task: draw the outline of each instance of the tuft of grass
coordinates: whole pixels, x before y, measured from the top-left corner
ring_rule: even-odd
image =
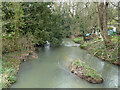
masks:
[[[2,77],[2,82],[1,80],[2,88],[6,88],[9,87],[9,86],[17,81],[16,76],[17,73],[19,69],[20,64],[22,61],[18,58],[21,54],[20,50],[19,52],[15,52],[7,53],[3,54],[2,59],[2,69],[0,71],[0,77]],[[23,50],[23,53],[25,53],[29,50]]]
[[[83,37],[77,37],[79,38],[75,38],[73,41],[76,43],[82,43],[83,41]]]
[[[4,88],[8,87],[13,83],[15,83],[17,79],[16,80],[15,72],[15,68],[13,67],[9,68],[5,67],[7,68],[3,67],[2,71],[2,75],[1,73],[0,77],[2,77],[2,82],[1,80],[2,84],[2,88]]]
[[[87,43],[83,43],[85,44],[81,44],[80,47],[80,48],[85,49],[87,47]]]
[[[81,72],[85,74],[87,77],[91,77],[97,79],[101,79],[103,77],[101,75],[92,68],[85,64],[86,63],[79,60],[74,60],[74,62],[73,60],[71,64],[72,68],[76,68],[75,67],[76,64],[77,66],[82,67],[82,68]]]

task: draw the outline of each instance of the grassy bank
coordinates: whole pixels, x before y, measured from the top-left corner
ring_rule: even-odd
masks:
[[[20,65],[22,62],[24,58],[23,57],[21,58],[20,59],[21,55],[27,54],[25,53],[28,53],[29,50],[24,50],[22,53],[18,51],[19,52],[14,52],[3,54],[2,59],[2,70],[0,70],[2,73],[0,76],[1,78],[2,76],[2,88],[4,88],[8,87],[12,84],[16,82],[17,80],[16,76],[18,71],[19,71]]]
[[[110,37],[111,41],[111,44],[112,42],[113,46],[107,46],[107,48],[104,44],[103,40],[101,39],[96,39],[92,40],[87,43],[82,44],[80,47],[83,49],[89,50],[88,51],[89,53],[105,61],[107,61],[114,64],[119,65],[120,65],[120,63],[118,61],[118,37],[116,36],[112,36]]]

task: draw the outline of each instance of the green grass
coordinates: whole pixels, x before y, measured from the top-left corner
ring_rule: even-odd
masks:
[[[110,45],[107,47],[105,46],[103,41],[100,39],[93,40],[88,42],[86,46],[85,44],[87,43],[83,44],[83,47],[86,47],[90,54],[91,54],[97,57],[106,61],[110,61],[108,62],[113,63],[117,60],[118,60],[118,45],[117,47],[118,43],[118,37],[116,36],[110,36],[111,42],[113,45],[113,47],[110,46]]]
[[[2,80],[2,88],[4,88],[8,87],[13,83],[15,83],[17,79],[16,78],[17,70],[18,66],[20,63],[21,61],[16,57],[20,55],[20,52],[16,52],[12,53],[8,53],[3,55],[2,58],[2,71],[1,69],[2,73],[0,76],[3,77]]]
[[[85,44],[81,44],[80,47],[80,48],[84,48],[83,49],[87,47],[87,43],[83,43]]]
[[[9,86],[17,81],[16,75],[19,69],[19,64],[20,66],[21,60],[18,58],[21,54],[21,52],[13,52],[9,53],[3,54],[2,59],[2,69],[0,71],[2,74],[0,74],[0,77],[2,77],[2,88],[6,88],[9,87]],[[24,52],[22,53],[25,53],[29,50],[23,50]]]
[[[3,67],[2,71],[2,75],[1,73],[0,77],[2,77],[2,82],[1,80],[2,84],[2,88],[4,88],[9,87],[12,83],[16,82],[17,78],[16,80],[15,69],[14,67],[7,68],[9,67]]]
[[[103,77],[101,75],[92,68],[87,65],[83,62],[82,62],[79,60],[74,60],[74,62],[73,60],[71,64],[72,68],[75,68],[75,65],[79,66],[83,68],[81,71],[88,77],[90,76],[91,77],[95,79],[101,79]]]
[[[83,41],[83,37],[77,37],[79,38],[75,38],[73,41],[76,43],[82,43]]]

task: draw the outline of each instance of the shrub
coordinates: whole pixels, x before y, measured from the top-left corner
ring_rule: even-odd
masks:
[[[51,46],[56,47],[54,46],[59,46],[62,42],[62,38],[61,40],[53,37],[50,41],[51,45]]]
[[[12,39],[3,39],[2,42],[2,52],[5,53],[11,52],[14,51],[15,45],[14,44],[14,40]]]
[[[30,49],[34,49],[34,45],[38,42],[37,41],[32,34],[29,33],[25,35],[21,35],[21,37],[17,39],[17,42],[13,41],[16,39],[12,38],[3,38],[3,39],[2,42],[3,40],[2,45],[2,52],[5,53],[13,52],[17,50],[17,51],[21,50]],[[16,47],[17,47],[17,48],[16,49]]]

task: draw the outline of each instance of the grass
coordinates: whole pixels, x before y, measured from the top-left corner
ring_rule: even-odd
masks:
[[[4,88],[8,87],[13,83],[15,83],[17,79],[16,80],[16,76],[19,66],[19,65],[21,61],[17,58],[20,54],[20,52],[15,52],[13,53],[8,53],[3,55],[2,60],[2,71],[1,69],[2,73],[1,75],[2,79],[2,88]]]
[[[1,80],[2,84],[2,88],[4,88],[9,87],[12,83],[16,82],[17,78],[16,80],[15,72],[15,68],[14,67],[6,68],[4,67],[2,70],[2,75],[1,73],[0,77],[2,77],[2,82]]]
[[[87,65],[83,62],[82,62],[79,60],[74,60],[71,64],[72,68],[75,68],[75,64],[76,65],[80,67],[82,67],[82,68],[81,72],[85,74],[87,77],[91,77],[95,79],[99,79],[98,80],[102,78],[102,76],[92,68]]]
[[[21,52],[12,52],[10,53],[3,54],[2,59],[2,69],[0,71],[2,74],[0,74],[0,77],[2,77],[2,88],[6,88],[9,87],[9,86],[17,81],[16,75],[19,69],[20,63],[23,61],[18,58],[21,54]],[[25,53],[29,50],[24,50],[23,54],[24,53]]]
[[[101,79],[103,77],[101,75],[92,68],[89,67],[89,66],[82,62],[83,63],[81,63],[84,68],[85,68],[87,69],[83,69],[83,72],[87,74],[85,75],[92,77],[96,79]]]
[[[114,63],[117,59],[118,61],[118,37],[116,36],[111,36],[110,38],[111,40],[112,45],[113,43],[113,47],[109,46],[107,47],[105,46],[103,41],[100,39],[93,40],[88,42],[88,43],[83,44],[84,48],[88,48],[86,49],[90,52],[89,53],[103,60],[107,61],[111,63]]]
[[[83,43],[85,44],[81,44],[80,47],[80,48],[85,49],[87,47],[87,43]]]
[[[76,43],[82,43],[83,41],[83,37],[77,37],[79,38],[75,38],[73,41]]]

